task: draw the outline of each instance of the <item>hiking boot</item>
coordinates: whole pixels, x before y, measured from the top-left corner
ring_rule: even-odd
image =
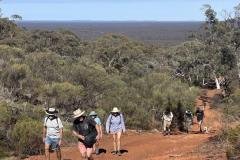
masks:
[[[121,156],[121,151],[117,151],[116,154],[119,156]]]

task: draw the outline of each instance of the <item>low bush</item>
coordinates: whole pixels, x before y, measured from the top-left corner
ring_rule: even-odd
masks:
[[[228,159],[236,159],[236,157],[240,157],[240,126],[237,127],[233,129],[227,130],[222,136],[225,140],[227,144],[228,142],[227,149],[227,155]]]
[[[15,151],[17,155],[23,155],[27,154],[28,155],[37,154],[41,153],[43,148],[42,135],[41,133],[42,129],[42,123],[36,120],[29,118],[22,118],[22,119],[18,121],[14,127],[12,132],[11,135],[13,144],[15,148]]]

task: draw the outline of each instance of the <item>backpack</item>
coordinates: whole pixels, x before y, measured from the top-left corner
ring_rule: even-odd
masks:
[[[187,119],[188,118],[192,118],[192,116],[193,116],[191,112],[187,112],[185,114]]]
[[[56,119],[58,127],[57,125],[58,129],[59,127],[58,117],[57,116],[52,120]],[[50,118],[50,116],[47,116],[46,120],[45,121],[45,125],[47,122]]]

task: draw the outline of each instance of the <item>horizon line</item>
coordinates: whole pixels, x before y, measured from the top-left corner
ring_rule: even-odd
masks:
[[[17,22],[204,22],[206,21],[196,20],[17,20]]]

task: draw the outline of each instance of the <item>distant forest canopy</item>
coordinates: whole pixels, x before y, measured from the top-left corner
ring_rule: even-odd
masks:
[[[149,45],[130,39],[124,35],[112,34],[107,34],[92,40],[87,41],[67,30],[62,29],[57,31],[37,30],[28,30],[20,27],[12,20],[5,18],[0,18],[0,128],[0,156],[12,150],[18,155],[39,154],[41,150],[42,141],[39,132],[42,127],[42,119],[44,115],[44,108],[55,107],[59,110],[66,127],[65,135],[71,135],[70,126],[72,111],[78,108],[88,111],[96,110],[100,117],[104,120],[113,107],[119,107],[126,118],[127,127],[134,129],[146,129],[161,128],[161,122],[162,112],[169,106],[174,113],[174,123],[173,128],[182,130],[182,117],[186,108],[194,110],[194,103],[199,91],[198,87],[205,86],[216,81],[225,91],[225,96],[231,98],[237,105],[239,89],[239,72],[240,20],[240,6],[235,7],[235,17],[227,16],[225,21],[219,21],[215,12],[210,6],[206,5],[203,10],[206,17],[201,34],[194,35],[191,40],[171,47],[160,47],[153,45]],[[236,104],[231,108],[236,110]]]
[[[188,40],[191,40],[192,36],[200,32],[200,29],[204,22],[154,22],[148,21],[144,22],[125,21],[127,22],[117,21],[107,22],[95,21],[97,22],[91,21],[21,21],[17,23],[20,26],[32,30],[40,29],[41,30],[57,30],[62,28],[67,29],[71,31],[77,35],[80,39],[85,40],[93,40],[108,33],[121,34],[133,39],[144,42],[144,43],[158,45],[163,47],[176,45]]]

